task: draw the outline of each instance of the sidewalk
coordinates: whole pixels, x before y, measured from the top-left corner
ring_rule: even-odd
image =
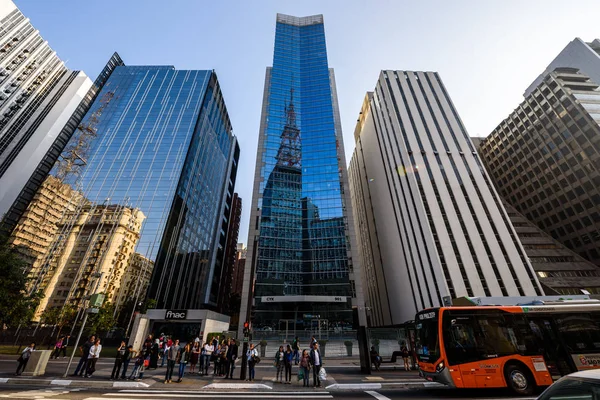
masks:
[[[236,363],[234,375],[235,379],[231,380],[211,375],[203,376],[188,373],[189,366],[181,383],[164,384],[166,366],[144,371],[144,379],[140,381],[119,380],[113,381],[109,380],[114,361],[110,359],[100,359],[97,364],[97,371],[92,378],[68,377],[62,378],[69,359],[52,360],[48,363],[45,376],[41,377],[17,377],[13,375],[16,368],[16,356],[0,355],[0,384],[16,384],[20,385],[85,387],[104,388],[149,388],[165,390],[230,389],[274,389],[280,391],[290,391],[307,390],[297,378],[298,368],[293,365],[292,374],[292,384],[288,385],[275,382],[276,370],[268,359],[263,361],[256,366],[256,377],[254,382],[246,382],[239,379],[241,362]],[[323,360],[328,376],[327,381],[323,382],[323,387],[329,390],[358,390],[414,386],[423,387],[432,384],[420,378],[417,371],[400,371],[401,364],[383,369],[368,375],[361,373],[358,358],[332,358]],[[78,358],[74,358],[69,374],[73,372],[77,364]],[[173,373],[177,377],[178,365]],[[212,364],[208,372],[212,373]]]

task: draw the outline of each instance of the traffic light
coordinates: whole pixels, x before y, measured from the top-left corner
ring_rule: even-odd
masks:
[[[249,332],[249,322],[247,321],[245,321],[243,327],[243,332],[244,336],[248,336]]]

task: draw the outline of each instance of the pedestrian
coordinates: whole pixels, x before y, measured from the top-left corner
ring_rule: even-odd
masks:
[[[403,341],[401,345],[401,349],[402,357],[403,358],[405,371],[409,371],[410,370],[409,355],[409,351],[406,345],[406,342]]]
[[[254,381],[255,375],[255,368],[256,360],[258,357],[258,353],[256,349],[254,348],[254,344],[251,343],[249,348],[246,354],[248,364],[249,372],[248,379],[245,380],[250,381]]]
[[[63,339],[61,347],[61,351],[63,355],[63,358],[66,358],[67,354],[67,350],[69,345],[70,339],[70,335],[66,335]]]
[[[161,349],[161,363],[160,367],[164,367],[165,361],[167,356],[168,346],[168,340],[166,336],[164,336],[164,332],[162,335],[161,333],[161,342],[162,340]]]
[[[314,349],[314,345],[318,343],[315,337],[313,335],[311,338],[310,345],[310,349],[312,350]]]
[[[277,370],[276,381],[279,381],[279,383],[283,383],[283,379],[284,363],[285,354],[283,345],[281,345],[275,355],[275,365]]]
[[[298,336],[296,336],[293,341],[292,346],[292,348],[294,352],[294,360],[296,366],[299,362],[300,352],[299,340]]]
[[[18,364],[17,369],[15,373],[17,376],[21,375],[23,371],[24,371],[33,351],[35,351],[35,346],[36,346],[35,342],[32,342],[29,346],[24,349],[21,354],[17,360]]]
[[[292,370],[292,363],[294,355],[290,345],[288,343],[284,356],[284,364],[285,370],[286,384],[291,384]]]
[[[123,365],[123,362],[126,357],[127,353],[127,349],[126,342],[122,341],[120,345],[117,349],[116,357],[111,375],[110,380],[114,380],[119,378],[120,371]]]
[[[190,363],[190,369],[189,373],[191,374],[195,374],[196,372],[196,366],[198,363],[200,355],[201,350],[200,349],[200,343],[195,341],[191,350]]]
[[[51,360],[53,358],[58,359],[59,354],[62,347],[63,337],[60,337],[56,343],[53,351],[50,357]]]
[[[79,349],[81,356],[77,366],[72,376],[83,376],[87,368],[89,353],[90,349],[93,345],[95,341],[95,337],[93,334],[86,343],[79,347]]]
[[[128,378],[129,380],[136,379],[134,380],[139,380],[143,378],[144,368],[145,357],[144,352],[144,348],[142,347],[137,354],[135,361],[134,368],[132,372]]]
[[[228,344],[229,342],[224,340],[223,344],[221,345],[220,358],[219,376],[224,376],[226,372],[227,363],[227,359],[226,357],[228,349]]]
[[[210,361],[214,350],[214,346],[212,344],[206,343],[208,344],[205,344],[204,367],[204,375],[208,375],[208,370],[210,366]]]
[[[300,364],[300,368],[303,374],[303,387],[309,387],[309,374],[311,362],[310,357],[307,350],[305,349],[302,353],[299,364]]]
[[[215,349],[218,346],[219,342],[219,336],[217,335],[218,336],[214,336],[212,340],[212,343],[211,343]]]
[[[313,369],[313,387],[321,387],[321,384],[319,376],[319,372],[323,364],[321,355],[319,349],[318,343],[314,343],[313,348],[310,352],[310,358]]]
[[[182,381],[185,372],[185,368],[189,360],[190,355],[191,351],[191,344],[192,343],[188,342],[185,347],[181,348],[179,354],[179,366],[178,383]]]
[[[217,345],[212,354],[211,360],[213,361],[213,376],[216,376],[220,367],[221,359],[220,352],[221,354],[221,345]]]
[[[160,349],[159,344],[160,340],[156,338],[151,348],[150,355],[150,359],[149,368],[156,369],[158,368],[158,361],[159,351]]]
[[[94,343],[90,350],[88,358],[88,364],[86,373],[85,378],[91,378],[93,374],[96,370],[96,364],[99,358],[100,353],[102,349],[101,341],[98,337]]]
[[[376,371],[380,371],[379,370],[381,363],[381,358],[378,353],[374,346],[372,346],[370,352],[370,358],[371,364],[373,364],[375,368]]]
[[[233,374],[235,367],[235,362],[237,358],[238,354],[238,346],[235,340],[236,339],[232,339],[230,345],[229,345],[226,357],[227,359],[228,368],[226,371],[226,378],[229,377],[229,379],[233,379]]]
[[[126,380],[126,374],[128,367],[129,364],[134,356],[135,353],[132,345],[128,345],[126,351],[124,359],[123,357],[123,362],[122,373],[120,379],[124,380],[125,378]]]
[[[167,369],[165,377],[165,383],[172,383],[172,376],[175,365],[180,348],[179,344],[179,340],[175,340],[175,343],[169,348],[167,356]]]

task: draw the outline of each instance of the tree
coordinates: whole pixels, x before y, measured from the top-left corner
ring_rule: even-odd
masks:
[[[107,302],[100,308],[98,314],[90,314],[89,319],[89,327],[92,332],[97,333],[101,332],[105,333],[109,331],[116,325],[116,321],[114,317],[114,304]]]
[[[28,263],[23,259],[14,246],[8,243],[7,237],[0,237],[0,325],[14,326],[31,321],[41,298],[41,293],[28,294],[26,290],[26,285],[28,281],[26,274]]]
[[[76,307],[70,304],[67,304],[63,307],[50,307],[45,309],[41,316],[41,322],[47,325],[52,325],[58,329],[57,337],[60,336],[62,329],[67,325],[73,322],[76,315],[77,311]]]

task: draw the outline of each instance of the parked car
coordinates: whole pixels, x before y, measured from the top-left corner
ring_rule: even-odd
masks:
[[[538,400],[564,400],[568,399],[587,400],[593,400],[600,399],[600,370],[592,370],[575,372],[560,379],[547,388],[538,398]]]

